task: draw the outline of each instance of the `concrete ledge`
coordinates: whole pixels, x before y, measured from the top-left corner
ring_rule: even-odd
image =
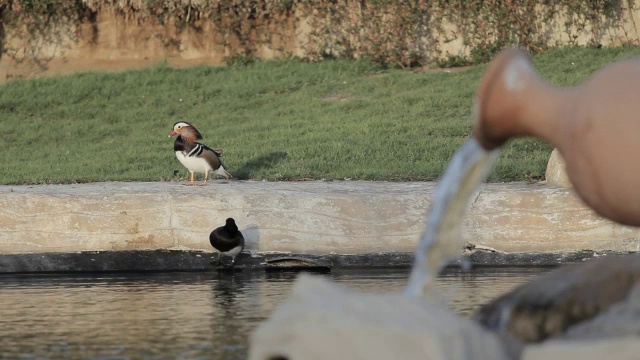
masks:
[[[106,272],[170,272],[174,271],[193,272],[216,271],[215,262],[218,256],[209,252],[173,250],[153,250],[131,251],[116,251],[61,253],[9,254],[0,254],[0,274],[19,273],[62,273],[85,272],[99,273]],[[284,253],[241,253],[236,260],[236,269],[244,271],[287,271],[296,270],[327,271],[345,269],[402,268],[409,269],[413,262],[414,252],[410,253],[383,253],[342,255],[338,254],[324,255],[315,255]],[[619,254],[610,252],[600,253],[585,251],[559,254],[555,253],[508,253],[480,251],[473,251],[464,255],[461,259],[476,268],[499,267],[550,267],[562,264],[580,262],[602,256],[614,256]],[[449,266],[451,268],[459,267],[457,263]]]
[[[0,273],[38,273],[61,272],[161,272],[180,271],[203,272],[216,270],[217,255],[198,251],[161,250],[151,251],[120,251],[61,253],[17,254],[0,255]],[[311,255],[284,253],[267,253],[257,254],[241,253],[236,260],[235,270],[258,271],[271,270],[275,271],[308,269],[325,271],[333,269],[358,268],[410,268],[413,258],[413,253],[386,253],[351,255]]]
[[[207,236],[212,229],[223,224],[226,217],[234,217],[247,239],[247,249],[262,252],[290,252],[304,254],[366,254],[390,252],[409,253],[414,251],[436,183],[412,183],[337,181],[290,182],[216,181],[205,187],[191,187],[172,182],[130,183],[114,182],[70,185],[18,186],[0,186],[0,254],[103,251],[162,250],[211,251]],[[472,204],[469,214],[464,220],[464,241],[504,252],[574,252],[582,250],[626,252],[640,250],[640,233],[638,229],[618,225],[597,216],[574,196],[571,189],[551,187],[542,183],[485,184]]]

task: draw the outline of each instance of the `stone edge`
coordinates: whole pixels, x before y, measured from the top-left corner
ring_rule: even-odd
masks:
[[[0,254],[0,274],[47,273],[91,273],[114,272],[203,272],[220,270],[215,267],[216,253],[197,251],[167,250],[140,250],[136,251],[97,251],[65,253]],[[411,268],[414,253],[396,252],[346,255],[341,254],[313,255],[271,252],[273,253],[243,253],[237,257],[235,271],[314,271],[327,272],[333,270],[391,268]],[[611,252],[580,251],[567,253],[506,253],[478,250],[465,253],[457,263],[450,264],[449,268],[459,268],[468,263],[474,268],[509,267],[553,267],[563,264],[580,262],[602,256],[613,256],[627,253]]]

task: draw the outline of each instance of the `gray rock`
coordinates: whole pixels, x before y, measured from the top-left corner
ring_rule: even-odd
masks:
[[[528,346],[523,353],[522,360],[547,360],[564,359],[597,360],[634,360],[638,359],[640,352],[640,338],[636,337],[626,337],[622,338],[608,339],[586,341],[551,341],[538,345]]]
[[[477,320],[489,329],[507,333],[526,342],[540,342],[552,337],[573,338],[585,338],[586,333],[601,339],[605,334],[618,336],[638,334],[640,326],[631,319],[638,320],[640,312],[640,298],[632,290],[640,281],[640,254],[621,256],[610,255],[581,264],[567,265],[523,285],[482,307],[476,316]],[[613,326],[614,322],[621,324]]]
[[[591,320],[583,322],[575,326],[568,329],[567,333],[562,336],[563,339],[594,340],[605,338],[634,336],[639,337],[635,340],[640,341],[640,285],[635,285],[627,297],[623,300],[613,305],[606,311]]]
[[[554,149],[551,154],[547,166],[545,174],[547,185],[565,187],[569,188],[573,186],[567,174],[566,169],[566,164],[563,158],[558,149]]]
[[[412,298],[399,293],[380,294],[351,291],[322,278],[302,275],[297,281],[287,302],[278,307],[269,320],[261,324],[252,335],[249,356],[250,360],[265,360],[284,359],[293,360],[336,359],[365,360],[412,359],[444,359],[449,360],[488,359],[497,360],[506,359],[505,352],[498,338],[471,321],[452,314],[449,310],[433,301],[420,298]]]

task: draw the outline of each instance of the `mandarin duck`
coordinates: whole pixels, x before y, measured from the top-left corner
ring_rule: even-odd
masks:
[[[227,172],[220,157],[222,156],[224,150],[214,150],[197,141],[202,139],[200,132],[191,124],[187,122],[181,121],[175,123],[169,137],[178,135],[174,143],[174,151],[178,160],[190,171],[190,185],[195,185],[194,173],[204,173],[204,182],[199,185],[206,185],[208,181],[209,172],[213,172],[227,179],[233,178],[231,174]]]
[[[219,252],[217,264],[219,266],[221,259],[221,255],[231,257],[231,266],[234,266],[235,258],[244,249],[245,241],[243,235],[239,230],[233,218],[227,218],[225,225],[217,228],[212,231],[209,236],[210,242],[214,249]]]

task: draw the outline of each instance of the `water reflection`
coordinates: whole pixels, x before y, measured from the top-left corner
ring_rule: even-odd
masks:
[[[277,305],[286,299],[296,275],[292,273],[241,272],[237,273],[187,273],[95,275],[0,276],[0,358],[77,359],[244,359],[247,352],[248,335],[259,322],[267,318]],[[525,281],[540,270],[502,270],[496,271],[476,271],[469,273],[450,271],[439,277],[436,284],[448,304],[459,313],[467,315],[483,303]],[[401,292],[407,282],[408,270],[336,271],[327,275],[334,281],[361,291],[378,292]]]

